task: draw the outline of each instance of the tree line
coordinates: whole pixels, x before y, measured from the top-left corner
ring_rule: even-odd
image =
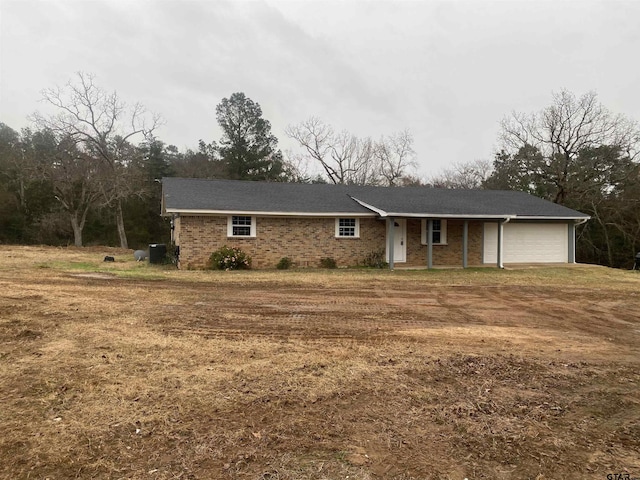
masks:
[[[155,135],[163,121],[160,116],[149,113],[139,104],[128,105],[114,92],[109,92],[98,86],[91,74],[79,73],[64,86],[43,90],[42,97],[54,114],[34,113],[31,127],[18,132],[0,122],[0,242],[62,244],[112,244],[124,248],[141,247],[150,242],[167,242],[169,235],[167,220],[160,217],[161,191],[160,178],[169,176],[290,182],[316,182],[396,184],[406,169],[414,165],[411,136],[406,132],[376,141],[358,138],[345,132],[335,134],[329,126],[322,124],[323,139],[315,154],[324,161],[325,171],[332,172],[331,162],[337,162],[333,175],[310,174],[306,160],[290,153],[286,160],[259,105],[242,93],[234,93],[216,106],[215,113],[223,134],[219,141],[199,141],[197,148],[181,152],[174,146],[166,144]]]
[[[114,92],[108,92],[96,85],[93,75],[79,73],[65,87],[43,90],[43,98],[54,114],[34,113],[32,127],[17,131],[0,122],[0,243],[103,244],[140,248],[151,242],[169,242],[169,221],[160,217],[161,193],[160,178],[170,176],[246,180],[398,186],[414,185],[429,188],[473,188],[521,190],[592,215],[592,220],[578,229],[577,260],[619,267],[628,267],[640,245],[640,169],[637,157],[640,135],[636,122],[608,111],[593,92],[578,97],[566,90],[554,95],[551,105],[535,113],[513,113],[503,119],[499,131],[502,147],[491,160],[478,160],[456,164],[423,181],[414,173],[417,165],[411,132],[401,131],[375,139],[358,137],[347,131],[335,131],[332,126],[315,117],[288,126],[284,133],[299,144],[301,153],[282,152],[259,105],[242,93],[234,93],[217,104],[215,114],[223,135],[217,142],[200,140],[196,148],[182,151],[155,136],[163,118],[148,112],[139,104],[128,105]]]

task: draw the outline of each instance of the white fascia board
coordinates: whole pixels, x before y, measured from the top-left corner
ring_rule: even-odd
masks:
[[[225,215],[268,216],[295,217],[375,217],[375,213],[349,212],[287,212],[265,211],[253,211],[231,210],[197,210],[189,209],[167,208],[165,212],[186,215]]]
[[[437,213],[439,214],[424,212],[426,213],[411,213],[389,212],[385,214],[390,217],[424,218],[443,219],[494,219],[499,220],[519,218],[514,215],[481,215],[473,214],[469,215],[461,214],[445,214]]]
[[[572,220],[577,221],[586,221],[592,217],[538,216],[526,216],[509,214],[499,215],[465,214],[455,214],[433,213],[428,212],[420,213],[392,212],[388,212],[363,204],[366,208],[370,208],[378,213],[382,217],[417,218],[452,219],[474,219],[517,220],[564,221]]]
[[[560,221],[566,221],[570,220],[579,221],[586,221],[590,219],[590,216],[582,217],[573,217],[575,216],[567,217],[545,216],[516,216],[512,219],[517,220],[540,220],[549,221],[553,220]]]

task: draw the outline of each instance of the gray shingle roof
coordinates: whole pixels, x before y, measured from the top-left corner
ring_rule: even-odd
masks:
[[[589,216],[576,211],[522,192],[490,190],[458,190],[421,187],[382,187],[320,184],[302,184],[172,178],[163,178],[164,211],[168,213],[179,211],[195,213],[199,211],[274,213],[295,213],[318,214],[342,213],[355,215],[371,214],[373,210],[363,207],[359,201],[387,214],[415,216],[455,216],[486,217],[509,216],[574,218],[581,219]]]
[[[350,188],[340,185],[302,184],[221,180],[187,179],[181,178],[163,178],[164,203],[167,210],[173,209],[254,212],[304,212],[321,214],[326,213],[357,213],[366,214],[372,212],[351,199],[348,194]]]

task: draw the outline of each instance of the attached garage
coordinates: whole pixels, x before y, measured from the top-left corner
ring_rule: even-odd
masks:
[[[502,250],[504,263],[567,263],[569,255],[569,227],[567,223],[526,223],[510,222],[503,225],[503,245]],[[483,249],[483,263],[496,263],[498,251],[497,245],[498,239],[498,222],[486,222],[484,226]]]

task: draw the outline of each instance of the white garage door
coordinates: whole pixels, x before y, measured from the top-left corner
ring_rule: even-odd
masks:
[[[568,224],[506,223],[504,227],[503,250],[503,263],[568,263]],[[496,223],[484,223],[484,263],[497,263],[497,237],[498,227]]]

